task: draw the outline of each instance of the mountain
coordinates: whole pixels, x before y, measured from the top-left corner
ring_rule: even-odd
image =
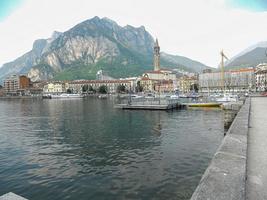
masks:
[[[241,68],[254,67],[261,63],[267,62],[267,57],[266,53],[267,47],[267,41],[265,42],[261,42],[254,45],[246,49],[240,53],[233,57],[233,58],[226,62],[226,68],[231,69]]]
[[[94,79],[97,71],[101,69],[108,73],[112,77],[124,77],[128,76],[139,75],[146,70],[152,69],[154,38],[147,32],[143,26],[137,28],[129,25],[122,27],[115,22],[107,18],[94,17],[77,25],[65,32],[54,32],[51,38],[47,39],[39,39],[34,42],[32,50],[13,61],[5,64],[0,69],[0,80],[9,74],[20,73],[27,73],[31,77],[33,81],[49,79],[65,80],[80,79]],[[161,61],[162,66],[166,66],[170,68],[177,68],[193,72],[198,72],[204,65],[183,57],[169,55],[163,53]]]
[[[161,58],[170,62],[176,64],[176,67],[183,68],[185,68],[185,70],[195,72],[202,72],[204,69],[211,68],[199,62],[188,58],[183,56],[173,55],[172,55],[162,52],[161,54]]]

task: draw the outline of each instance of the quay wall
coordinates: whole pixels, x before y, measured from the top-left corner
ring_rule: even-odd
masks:
[[[238,200],[245,199],[245,189],[246,173],[247,151],[247,141],[249,124],[250,106],[250,99],[246,99],[244,104],[239,111],[222,142],[222,143],[215,154],[210,164],[206,170],[200,182],[192,196],[191,200],[205,200],[209,199],[224,200]]]

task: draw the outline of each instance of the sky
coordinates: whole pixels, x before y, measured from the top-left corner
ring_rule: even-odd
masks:
[[[37,39],[44,38],[49,38],[54,31],[66,31],[75,25],[94,16],[107,17],[115,21],[122,26],[129,24],[138,27],[144,25],[147,31],[151,33],[154,38],[158,38],[162,51],[177,55],[185,56],[203,63],[209,66],[217,67],[220,60],[220,56],[219,52],[223,49],[226,55],[231,58],[249,46],[262,41],[267,41],[267,28],[266,24],[267,16],[267,0],[261,0],[163,0],[58,0],[0,0],[0,66],[5,63],[11,61],[27,52],[31,50],[33,42]]]

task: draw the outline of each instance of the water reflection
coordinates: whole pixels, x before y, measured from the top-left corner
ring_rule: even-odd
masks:
[[[32,100],[16,101],[0,101],[0,194],[12,191],[31,199],[145,199],[188,199],[196,186],[209,161],[219,144],[223,136],[222,112],[218,111],[176,111],[172,112],[148,111],[125,111],[113,109],[112,101],[93,99],[79,100],[52,100],[36,101]]]

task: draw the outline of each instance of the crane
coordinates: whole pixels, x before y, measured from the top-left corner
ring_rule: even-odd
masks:
[[[224,78],[225,80],[224,67],[224,59],[229,60],[227,56],[224,54],[223,49],[220,53],[221,57],[221,83],[222,89],[224,92],[225,94],[225,81]]]

